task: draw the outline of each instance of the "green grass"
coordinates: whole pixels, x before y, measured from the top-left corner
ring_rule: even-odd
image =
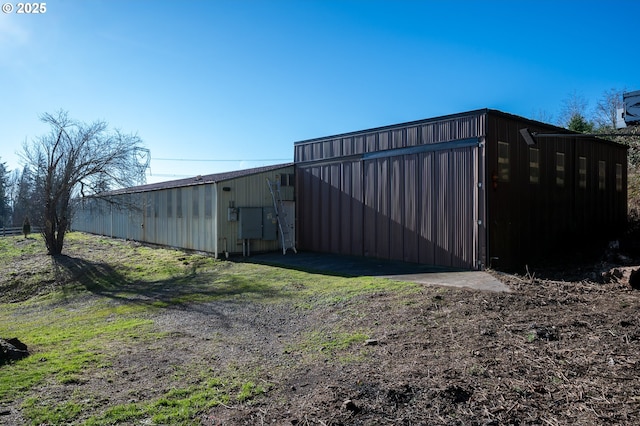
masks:
[[[306,358],[312,361],[321,357],[328,358],[334,358],[336,354],[340,354],[343,361],[361,359],[361,357],[342,353],[346,350],[358,346],[362,347],[363,343],[370,337],[367,333],[360,331],[349,332],[311,331],[303,336],[299,341],[294,344],[290,345],[286,348],[286,352],[294,352],[303,354]]]
[[[81,373],[90,368],[95,368],[104,358],[105,341],[111,344],[127,342],[140,335],[153,336],[149,329],[150,320],[131,316],[137,308],[128,306],[101,307],[99,303],[93,303],[81,310],[71,310],[67,307],[51,308],[50,303],[43,302],[40,310],[32,310],[28,313],[20,312],[20,304],[6,306],[0,313],[0,336],[19,336],[21,341],[28,342],[28,346],[34,355],[0,369],[0,402],[17,393],[26,391],[46,379],[54,380],[60,383],[68,383],[79,380]]]
[[[172,389],[156,400],[143,403],[133,403],[114,406],[107,409],[100,415],[92,417],[82,424],[89,426],[103,426],[121,423],[127,424],[136,421],[147,419],[153,424],[191,425],[196,417],[207,410],[221,404],[226,405],[233,402],[246,402],[268,391],[268,385],[257,385],[254,381],[244,380],[240,377],[228,377],[224,379],[218,378],[210,378],[195,386],[177,389]]]
[[[39,253],[43,251],[43,242],[42,237],[38,234],[31,234],[25,239],[23,235],[17,236],[0,237],[0,253],[2,253],[2,258],[14,258],[23,255],[27,255]]]
[[[76,419],[85,407],[81,404],[74,402],[67,402],[59,403],[55,402],[48,404],[42,402],[40,397],[29,397],[23,404],[24,415],[31,420],[32,424],[38,425],[47,424],[66,424]]]
[[[62,424],[107,425],[145,422],[152,424],[192,424],[195,418],[218,404],[248,403],[269,391],[270,387],[261,371],[243,366],[230,367],[214,373],[197,364],[181,366],[180,375],[199,378],[196,383],[168,390],[154,399],[115,405],[109,405],[78,393],[59,401],[39,397],[38,390],[41,386],[82,384],[90,375],[101,374],[108,377],[114,348],[141,345],[148,350],[162,347],[163,339],[171,338],[154,330],[152,318],[155,313],[178,306],[216,301],[286,304],[295,309],[339,309],[351,302],[342,312],[347,316],[357,317],[358,296],[383,292],[409,293],[420,291],[417,285],[369,277],[345,278],[254,264],[221,261],[205,256],[168,249],[152,248],[116,240],[71,232],[66,239],[69,254],[59,266],[67,280],[18,303],[0,303],[0,337],[17,337],[27,344],[33,356],[0,367],[0,406],[15,402],[21,404],[22,414],[31,424]],[[317,355],[337,360],[353,360],[363,358],[365,349],[357,349],[368,337],[367,330],[344,331],[325,327],[322,331],[305,333],[289,343],[288,350],[301,353],[310,361]],[[38,235],[29,240],[20,237],[0,238],[1,259],[7,264],[44,253],[46,248]],[[28,279],[46,281],[51,264],[44,264]],[[19,277],[10,274],[0,288],[14,288]],[[99,252],[98,256],[89,259],[77,254],[87,247]],[[50,262],[51,258],[43,255],[42,262]]]

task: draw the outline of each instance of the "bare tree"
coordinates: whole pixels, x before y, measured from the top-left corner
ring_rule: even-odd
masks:
[[[586,122],[590,122],[587,116],[587,107],[590,103],[582,95],[575,91],[572,91],[562,102],[562,108],[560,111],[560,115],[558,118],[558,124],[563,127],[568,128],[570,124],[578,119],[582,119]]]
[[[531,115],[531,119],[541,122],[546,123],[553,123],[554,119],[553,114],[543,109],[538,109],[537,111],[532,113]]]
[[[616,124],[617,110],[623,108],[623,96],[624,90],[618,90],[613,88],[606,91],[605,90],[596,105],[594,115],[594,120],[599,130],[606,131],[611,131],[616,129]]]
[[[94,195],[105,190],[128,186],[135,182],[139,171],[136,162],[135,151],[140,148],[142,142],[137,135],[124,134],[117,130],[111,132],[104,121],[96,121],[90,124],[81,123],[70,119],[66,111],[60,111],[54,115],[46,113],[40,119],[51,126],[51,132],[30,143],[24,143],[23,156],[35,177],[35,200],[37,208],[31,222],[40,226],[49,255],[57,255],[61,253],[72,212],[71,207],[72,198],[76,196]]]

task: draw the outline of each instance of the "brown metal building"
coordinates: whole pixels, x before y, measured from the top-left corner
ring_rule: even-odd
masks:
[[[389,259],[467,269],[487,267],[511,268],[548,258],[559,252],[583,247],[585,243],[606,241],[619,235],[625,227],[627,210],[627,151],[625,146],[592,137],[584,137],[557,127],[490,109],[469,112],[297,142],[295,148],[298,247],[304,250]],[[556,137],[537,137],[534,145],[527,144],[520,132],[524,127],[533,132],[563,134]]]

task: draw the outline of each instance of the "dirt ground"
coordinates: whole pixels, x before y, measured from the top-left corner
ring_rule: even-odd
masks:
[[[96,401],[96,406],[149,400],[161,396],[169,389],[194,384],[203,379],[176,374],[184,364],[201,364],[213,374],[233,368],[256,369],[266,393],[246,402],[218,406],[193,420],[196,425],[541,425],[640,424],[640,293],[630,287],[629,276],[636,266],[612,262],[533,271],[523,275],[490,272],[510,287],[511,293],[499,293],[431,286],[426,286],[411,296],[380,292],[309,310],[287,304],[231,301],[186,304],[165,310],[152,318],[156,329],[172,336],[156,345],[104,348],[113,356],[112,368],[85,376],[77,383],[42,385],[39,392],[44,400],[64,400],[79,391]],[[342,350],[322,347],[311,353],[291,349],[290,342],[311,331],[329,334],[337,330],[348,331],[368,330],[369,340]],[[0,424],[22,424],[17,407],[3,407]],[[97,245],[81,255],[99,259],[102,248]],[[4,268],[4,280],[11,268]]]
[[[314,363],[291,362],[295,355],[283,353],[275,358],[263,354],[264,363],[279,371],[269,397],[247,406],[220,407],[207,418],[210,424],[227,424],[410,425],[457,424],[461,425],[544,424],[637,424],[640,420],[640,386],[638,294],[624,284],[608,283],[547,281],[500,275],[513,289],[512,293],[489,293],[467,290],[426,288],[413,303],[400,302],[392,296],[383,294],[370,296],[365,304],[359,306],[361,323],[376,324],[376,345],[370,346],[362,362],[337,363],[321,357]],[[329,324],[343,309],[337,307],[335,312],[326,312],[307,325]],[[278,367],[290,364],[285,371]]]

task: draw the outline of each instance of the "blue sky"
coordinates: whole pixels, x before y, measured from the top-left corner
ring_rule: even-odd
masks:
[[[49,130],[38,119],[42,113],[63,109],[79,121],[105,120],[113,127],[140,135],[151,154],[150,182],[287,162],[293,160],[293,143],[301,140],[488,107],[531,118],[557,117],[564,99],[574,92],[590,101],[591,108],[606,89],[640,90],[640,57],[634,51],[638,41],[631,22],[640,15],[640,1],[386,1],[274,0],[268,1],[48,0],[44,15],[0,13],[0,159],[11,169],[22,167],[18,154],[24,141],[33,139]],[[215,161],[177,161],[194,159]]]

